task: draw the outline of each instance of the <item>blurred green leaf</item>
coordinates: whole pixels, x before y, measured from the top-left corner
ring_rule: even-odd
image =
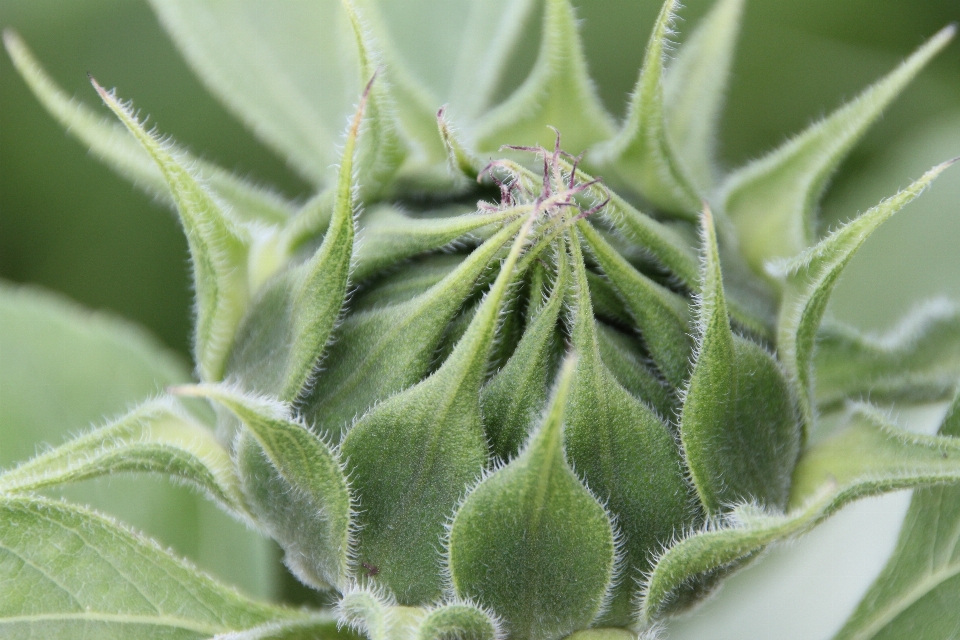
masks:
[[[144,403],[113,423],[94,430],[32,459],[5,473],[0,474],[0,492],[14,493],[33,492],[64,484],[115,474],[140,472],[161,474],[174,481],[191,484],[238,517],[246,515],[239,485],[228,451],[217,442],[211,429],[193,419],[168,396]]]
[[[0,566],[4,567],[0,581],[0,634],[9,637],[73,637],[92,636],[105,639],[150,638],[202,639],[221,632],[255,626],[271,620],[296,619],[304,614],[250,601],[233,590],[218,583],[162,550],[159,546],[86,509],[43,498],[0,496]]]
[[[302,619],[292,621],[272,622],[245,630],[228,632],[216,635],[210,640],[359,640],[359,636],[346,628],[342,628],[338,619],[331,613],[310,612],[304,615]]]
[[[816,378],[816,399],[821,408],[833,408],[846,399],[864,399],[868,397],[874,402],[898,401],[918,403],[948,399],[960,377],[960,304],[938,298],[921,305],[901,320],[896,327],[882,334],[865,334],[849,326],[836,323],[824,323],[817,335],[813,366]]]
[[[0,464],[8,465],[31,457],[38,446],[55,444],[107,416],[125,412],[131,405],[159,392],[167,385],[191,381],[186,366],[139,329],[119,320],[82,309],[52,294],[0,283],[0,411]],[[263,596],[272,595],[275,577],[272,544],[234,521],[192,490],[149,478],[116,478],[107,484],[86,482],[64,489],[63,494],[76,501],[88,503],[137,527],[199,563],[202,567],[242,587],[247,592]]]
[[[805,427],[809,429],[814,423],[815,384],[812,367],[817,332],[825,313],[830,296],[842,272],[856,252],[875,229],[922,193],[954,160],[935,166],[908,187],[834,231],[817,244],[791,259],[768,265],[768,272],[783,279],[784,292],[777,332],[778,354],[794,383]]]
[[[67,96],[40,65],[18,35],[7,29],[3,36],[5,46],[15,66],[36,96],[65,129],[88,147],[92,153],[119,173],[153,195],[174,204],[174,200],[164,176],[149,154],[121,124],[103,118],[82,103]],[[277,194],[254,185],[209,162],[194,157],[184,150],[176,148],[173,152],[202,175],[208,187],[231,206],[231,213],[242,220],[281,223],[293,216],[294,207]]]
[[[710,583],[711,578],[735,568],[758,554],[768,545],[806,532],[852,501],[898,489],[942,483],[960,483],[960,439],[943,436],[925,436],[904,431],[891,425],[884,415],[869,406],[859,406],[849,423],[836,435],[804,452],[795,472],[790,507],[785,515],[771,514],[753,505],[741,505],[705,530],[688,535],[664,552],[645,581],[641,603],[641,619],[648,622],[686,603],[683,596],[697,577]]]
[[[843,628],[834,640],[898,639],[908,637],[925,640],[937,640],[954,635],[960,623],[960,514],[960,488],[946,486],[920,489],[915,492],[895,549],[888,563]],[[960,438],[960,392],[958,392],[940,428],[941,435]]]
[[[563,134],[564,146],[569,152],[580,153],[593,143],[609,138],[613,131],[613,122],[598,98],[589,76],[573,7],[568,0],[545,0],[544,33],[537,62],[526,81],[506,100],[484,116],[477,126],[476,138],[478,148],[484,151],[495,151],[502,145],[535,145],[552,137],[548,126],[554,127]]]
[[[803,452],[794,470],[790,498],[790,508],[798,507],[820,492],[824,486],[837,486],[845,501],[902,488],[911,488],[928,484],[960,482],[960,438],[917,434],[895,427],[888,416],[870,405],[855,405],[851,422],[827,438],[811,446]]]
[[[162,23],[199,76],[235,115],[293,166],[302,176],[318,186],[331,181],[329,166],[337,161],[336,148],[344,123],[362,89],[358,56],[352,30],[338,0],[291,0],[280,5],[268,7],[254,0],[225,3],[197,2],[193,0],[154,0],[152,4]]]
[[[714,186],[717,170],[717,148],[721,112],[729,85],[731,68],[745,0],[718,0],[679,49],[665,76],[663,91],[668,136],[694,184],[701,193],[706,193]]]
[[[456,120],[472,122],[490,106],[507,66],[513,63],[511,55],[518,39],[526,37],[531,17],[539,3],[535,0],[472,0],[457,2],[442,0],[422,0],[399,3],[386,0],[373,0],[382,16],[391,56],[415,78],[429,96],[434,110],[446,102]]]
[[[743,253],[754,270],[761,274],[768,260],[793,257],[813,244],[816,236],[815,217],[820,198],[836,168],[867,129],[933,57],[949,43],[957,29],[951,25],[943,29],[893,72],[827,118],[813,125],[777,149],[731,174],[723,185],[721,197],[725,211],[737,228]]]

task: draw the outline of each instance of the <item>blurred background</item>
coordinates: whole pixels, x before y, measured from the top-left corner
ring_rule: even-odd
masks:
[[[190,300],[186,245],[173,214],[95,161],[47,115],[16,74],[6,56],[0,54],[0,279],[46,286],[92,309],[108,311],[143,325],[165,345],[186,358],[189,350]],[[722,163],[732,168],[768,150],[879,78],[941,27],[960,20],[958,0],[749,0],[721,134]],[[146,2],[135,0],[0,0],[0,27],[16,29],[59,84],[91,106],[99,103],[87,80],[88,71],[107,87],[115,86],[157,127],[199,154],[297,198],[308,197],[307,186],[252,137],[203,89],[162,31]],[[940,294],[960,298],[960,169],[955,167],[941,178],[931,191],[886,225],[864,247],[841,282],[831,310],[839,318],[866,328],[884,329],[919,300]],[[960,155],[960,41],[943,52],[874,127],[843,166],[827,196],[821,215],[824,230],[889,196],[937,162]],[[647,35],[660,4],[657,0],[577,0],[591,70],[609,110],[621,116],[638,70]],[[896,513],[907,503],[902,495],[883,506],[860,508],[881,515],[875,557],[896,537]],[[711,4],[706,0],[688,0],[679,24],[680,40]],[[533,32],[520,53],[515,81],[519,81],[538,43]],[[0,424],[0,467],[12,461],[5,453]],[[795,571],[802,572],[803,562],[794,559]],[[857,557],[854,564],[878,561]],[[192,553],[184,541],[177,549]]]

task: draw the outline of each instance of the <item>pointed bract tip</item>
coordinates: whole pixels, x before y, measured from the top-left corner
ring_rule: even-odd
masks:
[[[91,84],[104,101],[111,102],[111,97],[110,93],[101,85],[99,83],[92,74],[89,72],[87,72],[88,78]]]
[[[362,101],[366,101],[372,89],[374,82],[378,76],[382,73],[384,68],[383,65],[379,65],[374,71],[366,85],[362,95]]]
[[[445,111],[448,105],[444,104],[438,109],[437,114],[437,119],[442,121],[444,118]]]
[[[711,208],[706,200],[701,200],[702,208],[701,216],[702,220],[702,224],[705,226],[709,224],[711,227],[713,224],[713,217]]]
[[[350,137],[355,137],[358,135],[360,126],[374,82],[382,69],[382,65],[376,69],[367,83],[361,96],[361,98],[349,130]]]
[[[942,28],[927,41],[923,46],[925,47],[932,46],[935,51],[939,52],[953,40],[957,33],[959,22],[951,22]]]
[[[3,28],[2,36],[5,47],[8,51],[13,48],[22,48],[24,45],[22,39],[16,31],[12,27]]]
[[[934,166],[925,173],[917,182],[927,180],[928,184],[926,186],[939,176],[946,170],[960,161],[960,156],[956,156],[940,163]]]

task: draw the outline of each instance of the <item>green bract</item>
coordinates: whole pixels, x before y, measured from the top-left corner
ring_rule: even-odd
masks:
[[[950,399],[960,381],[960,311],[942,300],[920,310],[895,337],[879,339],[823,319],[839,274],[872,231],[927,188],[952,162],[936,166],[910,186],[820,238],[814,214],[830,175],[868,126],[955,33],[942,30],[885,79],[765,157],[722,177],[714,160],[717,127],[743,8],[743,0],[720,0],[670,62],[668,53],[678,2],[667,0],[655,23],[624,122],[605,112],[589,76],[574,9],[568,0],[471,0],[443,3],[454,31],[425,34],[393,3],[383,0],[301,0],[278,3],[151,0],[161,20],[201,78],[250,129],[317,189],[313,198],[299,206],[196,158],[143,126],[131,106],[92,82],[116,120],[62,94],[14,32],[5,33],[6,48],[24,79],[51,113],[100,158],[177,210],[189,245],[196,296],[195,383],[168,387],[130,412],[0,475],[0,633],[3,637],[292,638],[614,640],[646,632],[697,601],[770,545],[806,531],[855,498],[920,486],[895,556],[840,638],[902,637],[937,600],[960,608],[956,535],[960,496],[948,483],[960,482],[960,396],[935,437],[902,432],[867,399],[906,402]],[[337,606],[312,612],[256,603],[211,580],[110,519],[36,493],[49,487],[120,472],[158,473],[192,486],[237,518],[276,540],[293,575]],[[497,104],[494,98],[513,48],[532,19],[543,20],[539,54],[527,80]],[[834,433],[810,437],[821,416],[843,408],[846,418]],[[952,616],[910,637],[940,638],[958,623]],[[936,527],[951,527],[952,543],[930,535]]]

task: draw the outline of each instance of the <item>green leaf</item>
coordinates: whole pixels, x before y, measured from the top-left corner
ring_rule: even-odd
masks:
[[[265,286],[240,323],[226,369],[227,375],[236,377],[253,390],[273,394],[285,401],[294,401],[309,384],[343,307],[354,248],[354,153],[364,112],[372,86],[368,84],[347,135],[336,186],[334,213],[321,245],[309,260],[284,272]]]
[[[61,297],[30,287],[16,287],[0,282],[0,466],[8,467],[88,429],[91,423],[102,425],[105,416],[121,416],[142,400],[159,393],[166,386],[190,381],[189,371],[183,362],[140,328],[112,316],[83,309]],[[124,474],[105,480],[82,482],[47,491],[111,514],[189,558],[217,576],[241,587],[246,593],[267,597],[274,594],[276,561],[271,543],[222,511],[196,491],[153,476]],[[199,412],[205,406],[190,406],[198,420],[213,414]]]
[[[536,419],[547,401],[548,381],[557,340],[558,321],[569,284],[569,269],[565,252],[558,252],[556,277],[547,297],[529,321],[513,354],[502,369],[485,385],[481,393],[481,402],[483,421],[493,454],[504,460],[513,458],[527,439]],[[531,287],[531,306],[545,293],[538,287]]]
[[[269,8],[253,0],[243,0],[226,4],[183,0],[152,0],[152,5],[163,25],[202,81],[251,131],[272,148],[306,179],[319,186],[330,180],[330,166],[338,160],[335,150],[346,116],[354,111],[352,103],[370,76],[361,79],[360,62],[350,24],[338,0],[294,0]]]
[[[393,640],[399,638],[408,638],[412,640],[445,640],[451,638],[462,640],[495,640],[503,637],[496,622],[488,613],[468,602],[456,601],[432,606],[416,607],[397,606],[393,598],[381,591],[355,586],[344,594],[337,607],[341,624],[372,640]]]
[[[960,572],[960,542],[956,533],[960,528],[960,488],[953,486],[919,489],[915,491],[895,549],[888,563],[837,636],[835,640],[911,637],[921,639],[947,638],[954,634],[960,620],[960,590],[957,585]],[[939,432],[944,436],[960,438],[960,393],[957,393]]]
[[[222,386],[178,387],[178,393],[210,398],[227,407],[245,427],[236,446],[237,463],[250,507],[257,519],[284,548],[285,562],[294,574],[306,584],[322,589],[331,586],[343,587],[347,582],[353,520],[353,504],[346,477],[336,454],[304,425],[291,419],[288,407],[279,403],[251,397]]]
[[[310,394],[302,403],[302,409],[308,421],[319,432],[339,441],[339,434],[370,407],[376,403],[420,381],[429,370],[434,352],[441,340],[445,328],[466,299],[489,264],[522,224],[521,219],[510,223],[464,259],[457,268],[429,290],[405,302],[350,315],[334,334],[335,340],[326,357],[328,367],[319,374]]]
[[[960,482],[960,438],[915,434],[895,427],[884,413],[868,405],[854,405],[852,422],[837,433],[810,447],[802,454],[794,470],[790,501],[790,505],[799,505],[825,485],[834,483],[859,497],[904,488],[910,488],[926,484]]]
[[[692,373],[685,390],[680,420],[680,433],[686,464],[701,502],[709,515],[715,515],[730,505],[750,501],[775,512],[786,507],[790,486],[790,474],[800,449],[800,430],[788,383],[775,358],[760,346],[733,333],[727,313],[716,234],[710,210],[705,210],[702,224],[704,263],[697,333],[698,345]]]
[[[587,159],[602,168],[612,170],[620,180],[659,208],[692,220],[701,207],[701,198],[686,170],[672,146],[668,136],[664,103],[664,64],[669,36],[673,34],[672,27],[678,2],[674,0],[666,0],[655,24],[647,46],[643,65],[629,105],[626,121],[616,137]]]
[[[649,358],[640,350],[640,345],[636,339],[599,321],[597,327],[598,343],[602,361],[621,385],[640,400],[658,412],[661,417],[673,416],[679,406],[675,388],[659,376],[653,369],[649,362]]]
[[[579,238],[570,233],[573,273],[572,343],[579,356],[572,383],[571,395],[566,417],[566,452],[571,465],[614,516],[622,532],[625,574],[614,590],[610,608],[602,620],[615,625],[630,624],[637,581],[649,567],[650,555],[671,539],[692,517],[690,494],[682,473],[680,455],[672,434],[652,409],[637,399],[621,386],[601,359],[594,316],[591,308]]]
[[[813,406],[815,396],[812,366],[817,332],[824,315],[829,298],[842,271],[869,235],[881,224],[918,196],[943,171],[955,161],[948,161],[933,168],[908,187],[834,231],[816,245],[790,260],[771,266],[770,272],[783,280],[784,290],[777,332],[777,344],[779,356],[795,385],[804,425],[808,430],[816,418]]]
[[[296,619],[304,614],[254,602],[218,583],[162,550],[157,544],[136,535],[104,517],[82,508],[41,498],[0,496],[0,635],[17,638],[38,637],[157,638],[200,639],[226,631],[244,629],[273,620]]]
[[[375,208],[364,215],[361,229],[358,235],[356,265],[351,275],[354,281],[359,282],[404,260],[419,254],[440,249],[481,228],[503,222],[515,214],[509,210],[484,213],[462,207],[449,207],[444,209],[456,215],[416,218],[408,216],[394,206],[384,205]]]
[[[497,612],[502,617],[511,637],[538,639],[559,638],[589,625],[600,613],[614,576],[616,549],[611,522],[604,509],[579,480],[564,456],[564,414],[576,367],[575,356],[565,363],[543,423],[517,458],[484,479],[464,500],[451,524],[448,557],[453,586],[458,596],[472,598]]]
[[[689,534],[673,544],[654,559],[652,571],[645,578],[639,600],[639,620],[645,626],[649,626],[661,619],[689,605],[688,592],[692,590],[702,594],[716,585],[715,577],[736,568],[757,554],[769,544],[807,531],[840,506],[835,491],[826,491],[821,495],[815,496],[807,505],[786,515],[771,515],[751,505],[743,505],[732,510],[705,530]]]
[[[924,402],[949,398],[960,375],[960,305],[943,299],[930,301],[911,312],[891,330],[881,335],[864,334],[851,327],[834,323],[822,325],[817,335],[813,366],[816,378],[816,400],[819,407],[834,407],[846,399],[870,398],[874,402],[893,401]]]
[[[477,148],[484,151],[496,151],[502,144],[521,145],[534,145],[553,136],[547,127],[551,126],[564,133],[564,145],[569,152],[578,153],[599,141],[609,138],[613,131],[611,119],[601,102],[590,79],[573,8],[567,0],[546,0],[542,41],[537,61],[528,78],[508,99],[486,114],[478,124],[475,136]]]
[[[214,381],[221,379],[232,340],[249,298],[247,275],[247,257],[250,240],[247,231],[227,216],[211,195],[156,137],[144,130],[129,106],[123,104],[94,81],[94,85],[104,101],[152,157],[168,183],[186,233],[194,270],[194,287],[197,298],[197,314],[194,351],[199,372],[203,380]]]
[[[607,277],[612,282],[639,329],[645,345],[667,379],[675,386],[680,386],[687,378],[690,354],[692,347],[689,335],[689,306],[685,298],[656,283],[639,272],[608,243],[585,219],[578,226],[594,256]]]
[[[59,485],[112,474],[139,472],[162,474],[175,480],[191,484],[235,514],[243,516],[245,512],[237,478],[228,452],[221,446],[210,429],[198,423],[171,398],[160,398],[143,404],[118,420],[80,436],[11,470],[0,475],[0,492],[17,493],[36,491]]]
[[[686,168],[693,185],[703,194],[714,187],[716,175],[716,151],[720,117],[729,82],[735,47],[743,11],[744,0],[718,0],[687,41],[683,43],[666,73],[663,90],[668,139]]]
[[[640,613],[642,621],[648,624],[686,604],[683,591],[705,579],[707,588],[712,587],[711,578],[740,566],[770,544],[808,531],[850,502],[861,498],[897,490],[935,484],[960,482],[960,439],[948,436],[926,436],[903,431],[891,425],[885,416],[872,407],[861,405],[855,411],[849,424],[838,433],[805,451],[795,469],[789,511],[784,515],[771,514],[750,504],[738,506],[703,531],[691,534],[673,545],[659,557],[645,584]]]
[[[948,44],[957,29],[952,25],[942,30],[888,76],[871,87],[827,118],[813,125],[772,152],[731,174],[723,185],[721,197],[725,211],[736,227],[743,253],[755,271],[762,273],[768,259],[793,257],[816,241],[815,215],[818,203],[834,171],[849,151],[886,107],[936,54]]]
[[[60,442],[73,430],[85,428],[105,415],[123,414],[133,404],[161,392],[166,385],[189,381],[190,375],[186,363],[140,327],[110,315],[90,311],[59,295],[31,286],[16,285],[0,280],[0,393],[0,427],[1,431],[0,465],[5,466],[36,454],[36,444],[43,442]]]
[[[437,371],[421,382],[381,402],[362,417],[348,432],[341,447],[351,481],[351,486],[364,510],[358,513],[357,559],[362,565],[377,567],[375,581],[390,588],[401,604],[422,604],[440,596],[442,579],[437,546],[444,532],[444,525],[461,498],[463,488],[475,480],[487,465],[488,451],[481,418],[479,397],[503,299],[534,218],[528,215],[492,287],[451,355]]]
[[[82,103],[69,97],[44,70],[15,31],[6,30],[3,35],[4,43],[14,65],[33,93],[53,117],[71,134],[88,147],[96,157],[149,193],[173,205],[174,201],[168,184],[155,162],[123,125],[103,118]],[[202,176],[206,186],[231,207],[231,213],[240,220],[282,224],[293,215],[295,207],[280,196],[266,189],[258,187],[209,162],[192,156],[183,149],[175,148],[175,155]]]
[[[336,617],[329,613],[319,613],[311,612],[300,620],[271,622],[252,628],[241,631],[232,631],[216,635],[210,640],[360,640],[360,637],[347,628],[342,629]]]

